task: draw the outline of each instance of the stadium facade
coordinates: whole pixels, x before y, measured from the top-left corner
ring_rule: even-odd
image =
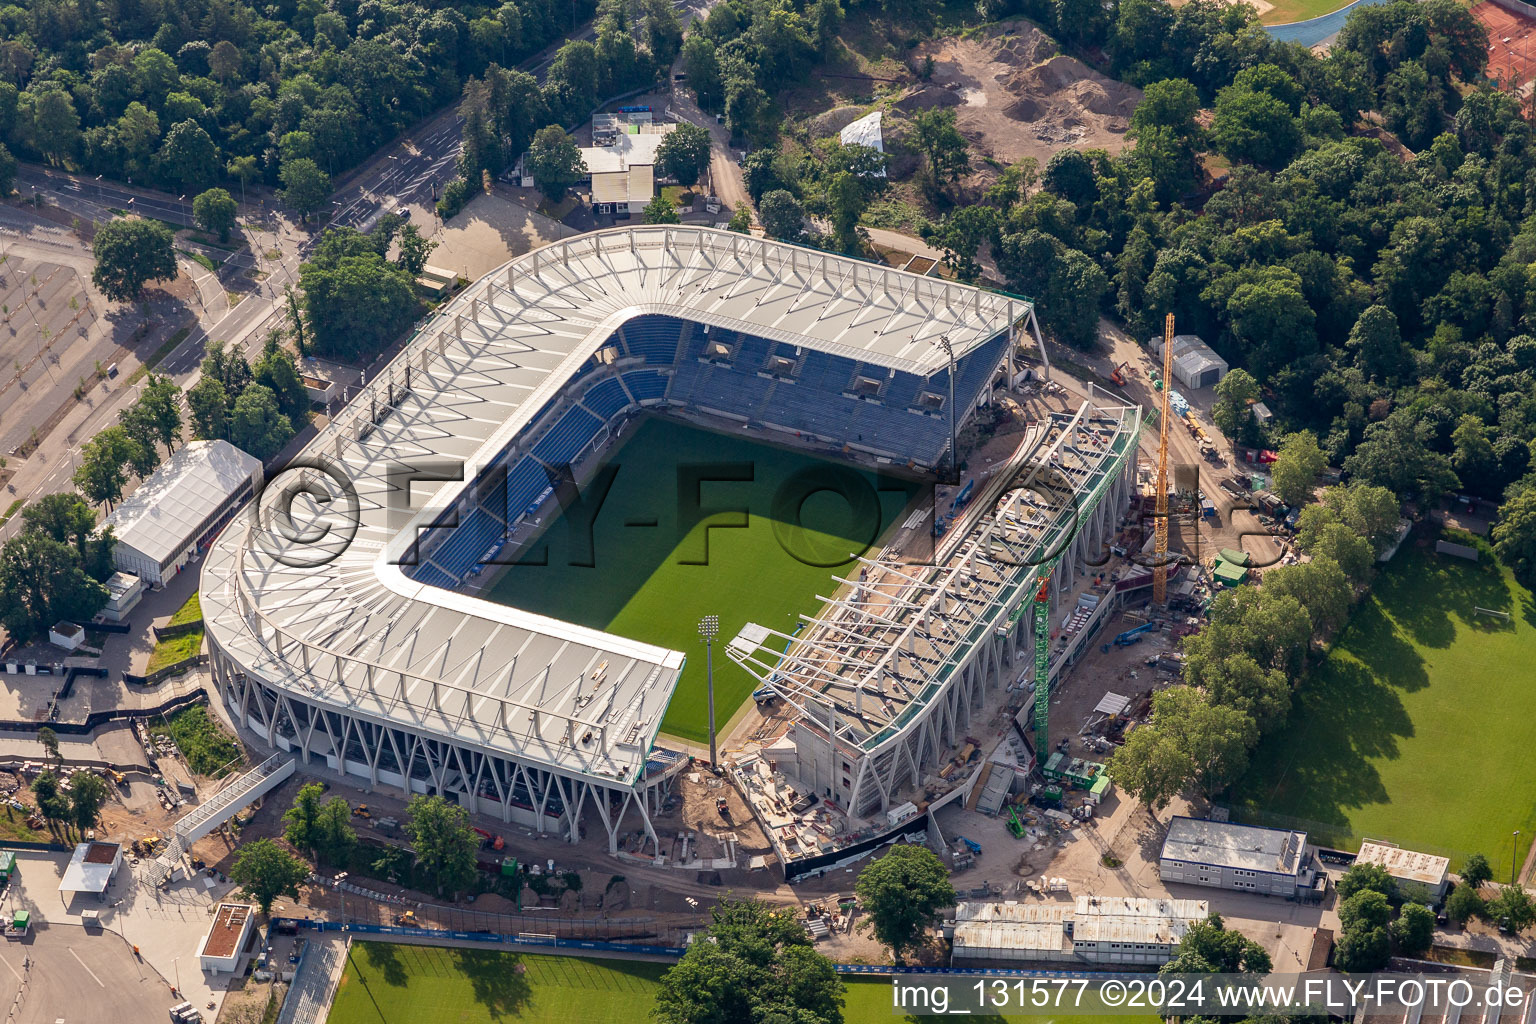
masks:
[[[642,411],[675,408],[711,413],[819,446],[919,468],[938,465],[950,443],[950,394],[958,423],[1013,374],[1019,346],[1039,336],[1030,302],[793,246],[710,229],[659,226],[615,229],[568,239],[520,257],[472,285],[443,309],[221,536],[205,559],[202,596],[215,684],[234,719],[277,748],[374,785],[448,796],[473,810],[577,839],[590,813],[616,849],[620,835],[639,826],[655,841],[651,819],[660,786],[682,762],[654,744],[683,665],[683,654],[480,599],[455,589],[493,554],[529,535],[550,501]]]

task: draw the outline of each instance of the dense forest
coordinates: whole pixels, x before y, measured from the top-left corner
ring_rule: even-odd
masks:
[[[507,0],[503,3],[283,0],[255,5],[241,0],[32,0],[0,7],[0,137],[18,156],[176,190],[199,191],[221,179],[277,184],[283,163],[310,159],[326,175],[345,171],[427,113],[456,100],[466,80],[495,63],[510,66],[538,51],[593,16],[591,0]]]
[[[1161,0],[1122,0],[1113,10],[1088,0],[981,0],[987,17],[1027,16],[1111,74],[1147,90],[1131,121],[1132,148],[1114,158],[1101,151],[1064,151],[1043,168],[1025,164],[988,174],[970,174],[962,152],[956,168],[943,111],[915,117],[905,144],[922,159],[930,221],[920,226],[962,271],[981,272],[974,256],[988,247],[1005,285],[1036,297],[1060,340],[1091,346],[1100,312],[1146,338],[1172,310],[1182,331],[1202,334],[1235,365],[1248,369],[1281,419],[1276,433],[1304,428],[1315,433],[1327,458],[1358,481],[1431,501],[1453,489],[1499,499],[1507,489],[1529,487],[1536,422],[1536,210],[1536,163],[1531,128],[1516,98],[1485,78],[1487,35],[1465,7],[1451,0],[1399,1],[1358,10],[1326,57],[1270,39],[1248,7],[1196,0],[1176,9]],[[787,28],[770,0],[725,0],[682,45],[691,83],[745,136],[767,139],[773,80],[807,74],[836,19],[825,0],[803,5]],[[870,200],[837,186],[849,165],[846,148],[829,142],[810,154],[759,148],[746,162],[748,185],[761,207],[778,191],[834,223]],[[1237,423],[1235,432],[1259,441],[1254,424]]]

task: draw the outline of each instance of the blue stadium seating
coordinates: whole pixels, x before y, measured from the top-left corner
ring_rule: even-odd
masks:
[[[456,580],[462,580],[476,565],[497,540],[505,535],[504,525],[482,507],[478,506],[463,518],[457,527],[443,529],[448,538],[431,554],[430,561]]]
[[[410,574],[415,581],[425,584],[450,589],[456,587],[461,581],[453,578],[429,562],[424,562],[411,569]]]
[[[639,370],[623,374],[623,381],[637,401],[663,398],[666,394],[668,381],[664,375],[648,370]]]
[[[605,421],[610,420],[629,405],[629,399],[616,379],[608,378],[598,383],[587,391],[582,400],[585,406]]]
[[[507,473],[507,511],[509,518],[515,519],[520,516],[537,497],[550,486],[547,473],[537,461],[529,457],[525,457]]]
[[[658,315],[646,315],[635,318],[622,326],[620,331],[625,347],[630,355],[644,358],[646,362],[656,365],[671,365],[675,360],[683,324],[678,318]]]
[[[565,413],[555,425],[533,448],[532,454],[547,464],[566,464],[572,462],[596,435],[604,422],[583,408],[573,407]]]

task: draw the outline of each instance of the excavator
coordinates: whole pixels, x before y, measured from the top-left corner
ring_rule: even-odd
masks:
[[[1123,387],[1127,384],[1127,376],[1129,372],[1129,366],[1128,362],[1123,362],[1111,371],[1111,379],[1116,386]]]

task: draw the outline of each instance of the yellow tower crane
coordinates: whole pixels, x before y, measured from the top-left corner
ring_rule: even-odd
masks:
[[[1169,496],[1168,460],[1172,355],[1172,347],[1174,332],[1174,316],[1171,312],[1166,318],[1165,327],[1160,418],[1160,434],[1156,480],[1155,537],[1153,580],[1153,602],[1157,605],[1166,604],[1167,594],[1169,524],[1168,518]]]

